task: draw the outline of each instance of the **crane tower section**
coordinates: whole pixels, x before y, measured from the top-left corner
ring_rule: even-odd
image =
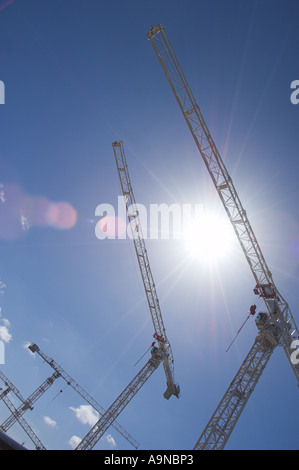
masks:
[[[281,329],[277,322],[273,322],[265,312],[259,314],[256,319],[256,323],[259,329],[259,332],[253,345],[216,409],[198,440],[193,450],[223,450],[240,416],[255,388],[274,350],[279,343],[281,335]]]
[[[273,279],[246,213],[227,169],[219,153],[189,86],[171,46],[162,25],[154,27],[146,34],[151,43],[191,133],[233,227],[256,282],[255,293],[264,299],[269,315],[275,321],[280,322],[281,328],[280,344],[284,347],[287,358],[299,383],[299,364],[294,363],[292,356],[294,349],[293,343],[294,339],[299,337],[299,332],[287,302],[282,297],[274,283]]]
[[[93,427],[77,446],[76,450],[91,450],[106,431],[128,404],[153,373],[159,366],[165,355],[165,353],[161,352],[159,349],[154,347],[151,351],[151,357],[129,384],[121,393],[107,410]]]
[[[54,372],[54,374],[50,377],[45,380],[27,399],[16,409],[15,413],[13,413],[0,425],[0,429],[6,433],[12,425],[18,420],[19,416],[22,416],[28,409],[33,410],[33,404],[52,386],[54,382],[59,376],[58,372]]]
[[[106,410],[85,390],[52,358],[47,355],[40,350],[39,346],[35,344],[28,345],[28,347],[31,352],[36,353],[49,365],[53,368],[59,377],[60,377],[88,403],[100,414],[98,415],[103,415]],[[113,424],[114,429],[118,431],[136,450],[139,446],[139,444],[134,437],[130,435],[128,431],[127,431],[115,420]]]
[[[10,392],[13,392],[16,396],[22,403],[22,407],[25,408],[25,412],[28,408],[28,401],[24,399],[20,392],[12,382],[7,378],[3,372],[0,372],[0,377],[3,382],[7,388],[0,394],[0,400],[2,400],[10,411],[12,416],[15,418],[13,421],[17,421],[31,440],[35,446],[36,450],[47,450],[32,428],[28,423],[23,416],[23,412],[16,408],[14,404],[8,396]],[[5,428],[0,427],[5,431]]]
[[[145,244],[140,220],[139,216],[138,209],[132,187],[124,150],[123,142],[121,141],[112,144],[121,187],[126,206],[127,215],[131,230],[138,262],[143,282],[149,308],[155,332],[154,336],[157,340],[159,344],[159,348],[164,354],[163,365],[166,377],[167,385],[167,389],[164,394],[164,398],[168,399],[173,395],[179,398],[180,390],[179,386],[175,383],[174,372],[174,360],[171,346],[167,338],[162,315],[153,277]]]

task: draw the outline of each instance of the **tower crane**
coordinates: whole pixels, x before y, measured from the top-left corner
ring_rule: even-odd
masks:
[[[70,386],[88,403],[102,416],[106,410],[86,391],[58,364],[50,357],[41,351],[39,347],[35,344],[28,345],[28,347],[31,352],[36,353],[49,365],[53,368],[58,375]],[[116,421],[114,421],[113,426],[136,450],[139,446],[139,443]]]
[[[254,293],[263,299],[267,311],[258,313],[256,321],[259,332],[250,351],[201,436],[195,445],[195,449],[223,449],[268,361],[275,347],[281,345],[298,382],[299,382],[299,363],[291,358],[294,351],[294,339],[299,337],[298,330],[290,309],[286,301],[278,291],[252,228],[229,173],[219,153],[176,57],[166,35],[164,27],[159,24],[148,31],[147,36],[151,43],[162,68],[192,135],[235,232],[253,275],[255,282]]]
[[[48,378],[17,408],[15,412],[10,415],[0,426],[0,429],[6,433],[12,425],[17,421],[19,416],[22,416],[28,409],[33,410],[33,404],[52,386],[54,382],[59,376],[58,372],[54,372],[51,377]]]
[[[149,308],[154,328],[154,338],[158,340],[159,349],[165,353],[163,363],[167,384],[167,388],[164,394],[164,398],[169,399],[173,394],[178,398],[180,393],[180,389],[179,385],[175,383],[174,372],[174,360],[171,346],[167,338],[162,315],[154,281],[145,244],[137,205],[133,191],[127,164],[124,149],[123,142],[119,141],[112,144],[121,187],[125,202],[127,215],[129,222],[138,262],[143,282]]]
[[[19,423],[20,425],[31,440],[35,446],[37,450],[47,450],[43,444],[31,427],[22,415],[22,413],[18,413],[18,411],[8,396],[11,391],[15,394],[24,405],[26,404],[26,400],[22,396],[20,392],[11,381],[7,378],[3,372],[0,372],[0,376],[4,383],[7,388],[0,394],[0,397],[13,415]]]
[[[93,427],[81,441],[75,450],[91,450],[109,427],[124,409],[161,363],[165,357],[165,353],[160,349],[153,347],[151,350],[151,357],[129,384],[121,393],[107,410]]]
[[[174,377],[173,358],[171,346],[167,338],[158,298],[153,278],[145,245],[137,206],[133,192],[124,151],[123,141],[119,141],[112,144],[122,190],[125,201],[127,213],[131,229],[138,261],[150,310],[155,332],[154,337],[158,342],[158,349],[152,343],[151,357],[130,383],[117,398],[89,432],[82,440],[76,448],[78,450],[90,450],[124,409],[161,363],[163,361],[164,370],[166,375],[167,385],[167,389],[164,394],[164,398],[168,399],[173,395],[179,397],[180,390],[179,386],[175,383]]]
[[[17,388],[8,378],[1,370],[0,372],[0,378],[3,382],[15,395],[21,402],[25,403],[26,400],[23,397],[21,393]]]

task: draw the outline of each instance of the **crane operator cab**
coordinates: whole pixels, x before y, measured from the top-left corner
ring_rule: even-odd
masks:
[[[269,317],[268,313],[264,312],[260,312],[257,316],[255,320],[256,325],[259,330],[263,329]]]

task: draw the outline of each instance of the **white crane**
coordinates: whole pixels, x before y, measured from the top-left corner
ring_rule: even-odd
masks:
[[[103,415],[106,411],[94,398],[73,379],[55,360],[47,355],[41,351],[39,347],[35,343],[28,346],[31,352],[36,353],[53,369],[54,369],[56,374],[60,377],[82,397],[95,410],[100,414],[98,415]],[[116,421],[114,421],[113,426],[115,430],[117,430],[136,450],[139,446],[139,443]]]
[[[154,328],[154,336],[157,340],[159,345],[159,349],[165,353],[163,363],[167,384],[167,389],[163,395],[167,400],[174,394],[178,399],[180,392],[180,387],[175,383],[174,372],[174,360],[171,346],[167,338],[159,301],[157,294],[155,285],[144,240],[138,209],[132,187],[124,150],[123,142],[121,141],[112,144],[121,187],[126,206],[127,215],[129,222],[141,275]]]
[[[22,400],[23,402],[16,410],[16,411],[9,416],[0,426],[0,429],[6,433],[14,423],[18,420],[19,416],[22,416],[28,409],[33,410],[33,404],[52,386],[54,382],[59,376],[59,375],[56,371],[52,376],[47,378],[26,400]]]
[[[249,221],[227,169],[219,153],[192,93],[167,37],[163,26],[159,24],[155,27],[151,27],[147,34],[164,72],[208,171],[233,227],[249,265],[255,280],[254,293],[263,299],[266,307],[267,312],[260,312],[256,320],[259,331],[254,344],[205,429],[196,444],[194,449],[223,449],[274,349],[279,344],[283,347],[290,365],[299,383],[299,362],[293,360],[294,348],[294,339],[299,337],[297,326],[287,303],[278,291]]]
[[[159,303],[146,249],[137,207],[131,183],[124,151],[123,142],[121,141],[112,144],[117,167],[122,190],[126,206],[127,214],[132,232],[132,235],[145,290],[152,319],[155,331],[154,336],[158,343],[158,349],[152,343],[151,357],[130,383],[117,398],[89,432],[82,440],[77,447],[77,450],[91,450],[103,434],[119,415],[162,362],[164,367],[167,383],[167,389],[164,394],[164,398],[168,399],[173,395],[179,397],[180,387],[174,382],[173,359],[172,350],[169,342],[167,338]]]
[[[88,433],[81,441],[75,450],[91,450],[106,431],[128,404],[153,373],[157,369],[164,358],[165,354],[157,348],[153,347],[151,351],[151,357],[138,373],[112,404]]]
[[[33,400],[31,403],[24,399],[21,393],[13,383],[7,378],[3,372],[0,372],[0,378],[4,383],[6,387],[0,394],[0,400],[2,399],[5,404],[10,411],[13,417],[13,422],[17,421],[31,440],[35,446],[36,450],[46,450],[44,445],[28,423],[23,416],[23,414],[28,408],[32,407]],[[16,408],[13,403],[10,399],[8,395],[12,391],[16,396],[22,403],[21,407],[25,408],[23,412]],[[37,393],[39,398],[48,388],[43,384],[41,390]]]

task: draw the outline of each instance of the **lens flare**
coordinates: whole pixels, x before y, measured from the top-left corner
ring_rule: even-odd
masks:
[[[52,227],[52,228],[65,230],[73,228],[77,221],[77,212],[75,208],[67,202],[53,202],[44,197],[27,195],[18,185],[14,184],[5,185],[1,184],[0,191],[0,238],[10,240],[14,240],[21,237],[33,227]]]
[[[52,203],[48,214],[49,218],[49,223],[54,227],[60,229],[68,229],[72,228],[76,224],[77,218],[77,212],[69,203],[65,202],[58,203]]]

